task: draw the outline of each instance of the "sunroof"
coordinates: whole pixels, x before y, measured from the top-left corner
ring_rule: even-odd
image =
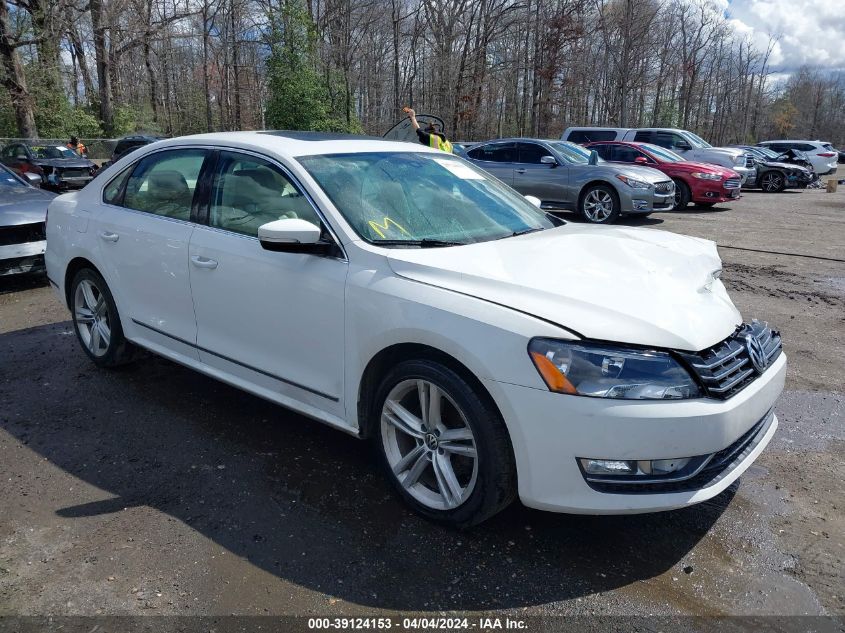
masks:
[[[269,131],[262,131],[258,133],[288,138],[296,140],[311,141],[355,140],[384,140],[380,137],[330,132],[296,131],[273,130]]]

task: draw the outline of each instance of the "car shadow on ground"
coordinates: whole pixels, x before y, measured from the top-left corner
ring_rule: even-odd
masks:
[[[46,286],[49,284],[46,275],[42,273],[34,273],[30,274],[12,275],[0,277],[0,295],[23,291]]]
[[[513,608],[576,598],[628,585],[683,565],[683,559],[718,519],[736,492],[734,486],[711,502],[670,513],[597,517],[560,515],[529,510],[518,503],[479,527],[463,532],[437,527],[406,510],[391,492],[365,443],[150,354],[119,370],[96,370],[79,348],[67,322],[0,335],[6,361],[0,364],[0,428],[63,470],[112,496],[53,508],[57,522],[101,517],[104,524],[125,507],[146,506],[171,516],[259,568],[298,585],[365,606],[411,611]],[[143,523],[136,534],[119,535],[143,540]]]

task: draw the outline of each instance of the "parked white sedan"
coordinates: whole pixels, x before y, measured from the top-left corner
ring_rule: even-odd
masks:
[[[251,132],[202,135],[159,142],[140,149],[108,168],[82,191],[61,196],[49,206],[46,261],[51,282],[70,310],[81,347],[96,365],[107,367],[128,361],[137,345],[376,444],[396,491],[420,514],[447,523],[466,526],[486,519],[519,496],[525,505],[557,511],[587,513],[647,512],[685,506],[714,497],[738,478],[770,441],[778,424],[772,408],[783,387],[786,365],[779,334],[758,321],[744,323],[719,280],[721,265],[714,243],[646,229],[561,224],[491,176],[454,156],[406,143],[304,133]]]

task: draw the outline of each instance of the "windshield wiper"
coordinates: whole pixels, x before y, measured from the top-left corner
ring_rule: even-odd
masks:
[[[514,237],[523,235],[544,230],[544,228],[540,227],[530,227],[532,228],[527,228],[519,231],[515,231],[509,235],[502,236],[502,237],[498,239],[505,239],[509,237]]]
[[[467,242],[442,240],[436,239],[425,238],[418,240],[405,240],[395,239],[379,240],[373,241],[373,244],[381,246],[415,246],[421,248],[428,248],[443,247],[465,245]]]

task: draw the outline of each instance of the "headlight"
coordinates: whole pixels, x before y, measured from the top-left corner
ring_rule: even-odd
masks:
[[[615,175],[617,178],[631,187],[637,189],[647,189],[650,187],[649,183],[633,178],[620,174]]]
[[[687,372],[667,352],[559,341],[553,339],[535,338],[529,343],[529,353],[539,373],[551,391],[584,396],[624,399],[678,399],[700,397],[700,389]]]
[[[712,180],[716,181],[721,180],[722,176],[719,174],[714,173],[698,172],[693,172],[691,175],[696,178],[706,180]]]

